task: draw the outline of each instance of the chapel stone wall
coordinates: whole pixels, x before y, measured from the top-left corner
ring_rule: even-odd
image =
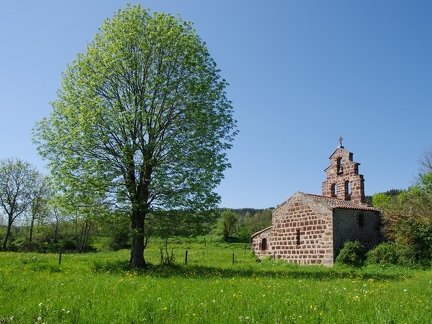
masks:
[[[263,230],[255,234],[252,240],[252,248],[255,254],[258,258],[273,257],[272,251],[273,249],[273,229],[274,228],[270,227],[268,228]]]
[[[272,237],[266,241],[271,242],[266,251],[257,252],[256,247],[259,247],[259,243],[263,238],[264,233],[254,236],[253,244],[255,253],[260,257],[267,255],[280,259],[301,264],[315,264],[332,265],[334,257],[333,252],[333,242],[332,238],[333,230],[333,223],[330,209],[301,193],[297,193],[287,201],[276,208],[273,212],[273,225],[271,231]]]
[[[334,224],[333,229],[334,247],[337,252],[342,247],[344,242],[348,240],[353,241],[357,240],[364,246],[366,250],[369,250],[381,242],[380,221],[380,214],[376,211],[346,209],[336,209],[334,212]]]

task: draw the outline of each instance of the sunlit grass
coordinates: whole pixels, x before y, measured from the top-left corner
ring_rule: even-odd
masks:
[[[172,246],[176,257],[175,264],[169,267],[159,267],[160,254],[157,244],[152,244],[145,255],[150,267],[145,270],[131,270],[126,267],[130,251],[106,252],[87,254],[63,254],[61,264],[57,254],[0,253],[0,284],[2,291],[0,298],[0,323],[335,323],[431,323],[432,280],[431,271],[417,271],[394,267],[385,268],[376,266],[359,269],[338,267],[300,266],[279,261],[267,260],[257,263],[250,250],[244,249],[244,244],[226,244],[211,242],[178,242]],[[186,250],[188,254],[187,266],[185,262]]]

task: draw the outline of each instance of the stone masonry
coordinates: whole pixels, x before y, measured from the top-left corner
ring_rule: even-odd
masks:
[[[341,247],[346,240],[359,240],[368,250],[379,243],[381,238],[379,229],[380,219],[380,211],[364,203],[363,176],[358,174],[358,163],[352,162],[352,154],[341,146],[330,156],[331,166],[326,169],[327,179],[323,184],[323,196],[298,192],[277,207],[273,212],[271,226],[252,235],[252,247],[256,255],[260,258],[268,257],[281,259],[301,264],[320,264],[328,266],[332,265]],[[335,186],[343,188],[336,191]]]
[[[323,196],[330,197],[334,197],[343,200],[351,201],[359,204],[364,203],[365,199],[364,192],[364,181],[363,176],[359,174],[359,168],[360,163],[353,162],[353,153],[345,150],[343,146],[340,146],[330,157],[331,164],[325,171],[327,175],[327,180],[323,182],[322,187]]]

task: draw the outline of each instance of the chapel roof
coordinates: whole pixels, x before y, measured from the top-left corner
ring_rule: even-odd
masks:
[[[349,201],[347,201],[336,198],[324,196],[312,194],[305,194],[308,196],[319,202],[322,202],[330,206],[330,207],[342,209],[348,209],[365,210],[381,212],[379,209],[373,207],[366,204],[359,204]]]
[[[251,235],[252,237],[257,235],[261,233],[269,230],[273,228],[273,225],[272,225],[270,226],[269,226],[261,230],[256,232]]]

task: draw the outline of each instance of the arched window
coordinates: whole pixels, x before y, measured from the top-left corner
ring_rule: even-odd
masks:
[[[333,197],[337,197],[337,186],[336,184],[332,184],[331,187],[331,196]]]
[[[351,185],[350,181],[346,181],[345,184],[345,200],[349,201],[350,199],[351,201]]]
[[[343,173],[343,161],[342,157],[338,157],[337,160],[337,173],[339,174]]]
[[[267,250],[267,239],[265,238],[263,238],[261,242],[261,250],[263,251]]]

